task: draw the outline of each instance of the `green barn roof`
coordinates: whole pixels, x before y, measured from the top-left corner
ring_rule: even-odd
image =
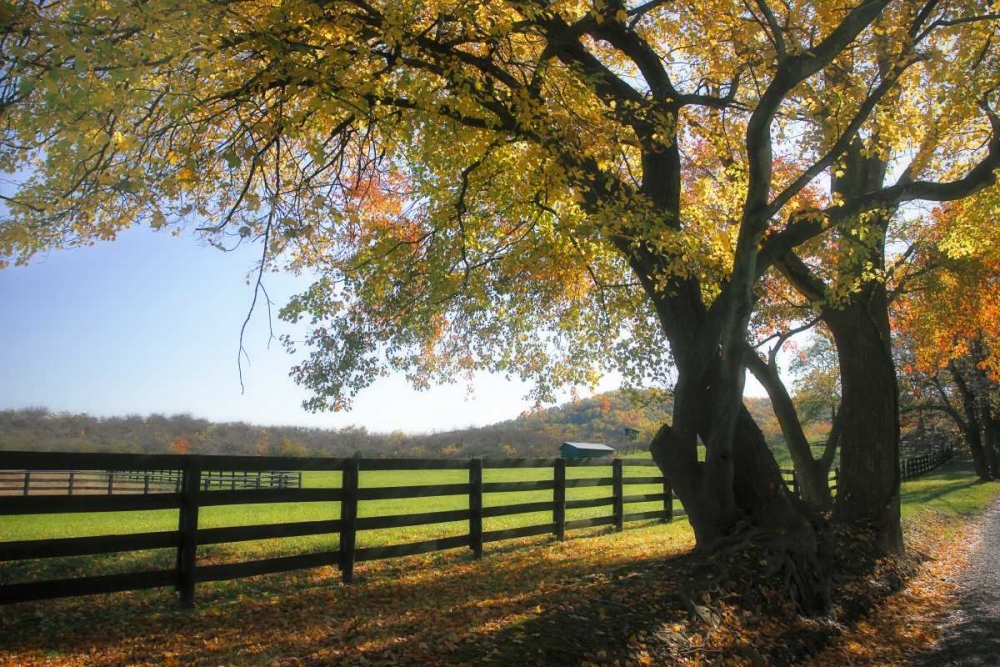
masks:
[[[570,442],[564,442],[562,446],[569,446],[578,450],[588,451],[615,452],[614,448],[604,444],[594,443]]]

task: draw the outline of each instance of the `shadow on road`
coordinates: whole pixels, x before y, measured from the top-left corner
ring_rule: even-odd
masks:
[[[995,506],[984,518],[982,543],[971,556],[970,566],[959,582],[962,588],[956,607],[945,621],[942,638],[934,650],[918,656],[912,663],[914,667],[971,667],[1000,665],[1000,506]]]

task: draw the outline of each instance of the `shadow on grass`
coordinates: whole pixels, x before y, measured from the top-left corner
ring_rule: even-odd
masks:
[[[975,477],[970,455],[962,452],[936,470],[904,483],[901,490],[901,501],[904,515],[927,509],[937,509],[964,515],[974,514],[982,510],[992,496],[996,487],[991,483],[982,481]]]
[[[622,568],[645,568],[677,558],[691,547],[690,531],[678,525],[657,525],[559,542],[546,538],[527,540],[488,552],[479,562],[463,551],[358,565],[358,583],[344,586],[335,567],[199,586],[197,610],[179,611],[173,591],[137,592],[0,607],[0,664],[172,665],[233,665],[286,664],[456,664],[466,659],[477,664],[498,653],[495,639],[560,605],[562,609],[594,608],[608,592],[607,585],[621,576]]]

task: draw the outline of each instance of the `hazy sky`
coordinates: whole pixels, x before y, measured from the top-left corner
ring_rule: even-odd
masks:
[[[188,234],[177,237],[135,228],[114,241],[87,248],[52,252],[27,266],[0,270],[0,409],[43,405],[53,410],[109,415],[187,412],[214,420],[242,420],[262,424],[289,424],[339,427],[353,424],[373,430],[429,431],[489,423],[515,417],[530,405],[522,399],[526,387],[494,377],[480,376],[471,399],[464,385],[448,386],[425,392],[414,392],[402,378],[385,379],[361,394],[350,413],[310,414],[300,407],[305,394],[287,375],[295,361],[276,340],[268,350],[267,316],[263,307],[256,312],[246,340],[251,366],[245,367],[246,393],[241,395],[236,363],[239,330],[253,296],[246,280],[259,248],[251,247],[228,254],[201,245]],[[270,275],[266,283],[273,300],[279,305],[306,285],[305,279]],[[286,324],[274,318],[275,334],[289,330]]]

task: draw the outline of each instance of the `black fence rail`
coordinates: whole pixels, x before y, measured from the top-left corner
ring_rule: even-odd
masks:
[[[932,471],[954,456],[953,446],[948,445],[930,453],[900,460],[900,473],[902,481],[909,480]],[[781,469],[783,479],[788,489],[796,495],[800,495],[800,485],[794,469]],[[831,470],[828,481],[831,492],[836,495],[840,471],[839,467]]]
[[[620,531],[628,521],[673,519],[673,494],[659,471],[649,476],[625,476],[625,468],[656,466],[652,460],[480,459],[344,459],[179,455],[138,455],[2,452],[0,458],[4,466],[41,471],[96,468],[138,472],[154,470],[178,472],[182,478],[179,491],[138,495],[28,495],[0,497],[0,516],[166,509],[178,510],[178,530],[102,536],[0,542],[0,562],[18,560],[116,553],[153,549],[176,549],[176,568],[0,585],[0,604],[80,595],[174,586],[184,606],[193,606],[196,584],[320,566],[339,566],[344,583],[352,581],[355,563],[465,547],[480,558],[487,543],[536,535],[553,535],[562,541],[569,530],[609,524]],[[198,510],[202,507],[264,503],[304,503],[339,501],[339,514],[326,520],[200,529]],[[220,565],[199,565],[198,546],[254,540],[326,534],[339,536],[338,549]],[[203,480],[228,470],[267,471],[279,468],[294,471],[341,471],[340,488],[287,488],[206,490]],[[417,542],[362,548],[357,547],[357,531],[422,525],[467,521],[467,534]],[[468,496],[467,508],[426,513],[359,517],[358,506],[366,501],[436,497]],[[467,482],[362,488],[359,483],[360,471],[467,470]],[[483,529],[484,518],[524,514],[549,511],[550,522],[489,532]],[[552,478],[535,481],[484,482],[484,469],[551,469]],[[551,501],[509,504],[484,503],[484,496],[525,491],[551,491]],[[601,466],[610,468],[610,477],[566,478],[567,467]],[[567,490],[580,487],[611,487],[610,497],[567,499]],[[567,510],[611,506],[611,515],[569,520]],[[628,504],[662,502],[662,510],[628,512]],[[629,485],[663,485],[660,493],[627,493]]]
[[[780,469],[782,478],[788,490],[797,496],[801,495],[801,486],[796,473],[795,469]],[[840,473],[839,468],[834,468],[829,472],[828,479],[828,485],[832,494],[835,495],[838,487]]]
[[[909,480],[932,471],[953,457],[954,453],[953,447],[949,445],[930,453],[915,457],[903,459],[900,464],[900,468],[901,480]]]
[[[0,470],[0,496],[15,495],[62,494],[68,495],[101,493],[110,495],[117,494],[180,492],[183,481],[182,470],[57,470]],[[201,477],[202,490],[224,490],[280,488],[300,488],[302,484],[302,471],[232,471],[208,471]]]

